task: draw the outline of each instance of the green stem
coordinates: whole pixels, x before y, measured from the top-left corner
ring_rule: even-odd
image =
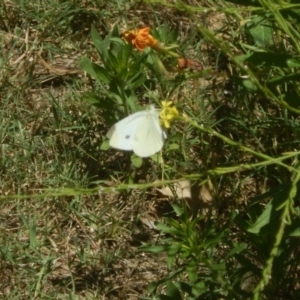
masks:
[[[297,193],[297,185],[300,179],[300,173],[297,172],[292,184],[288,197],[286,201],[280,208],[282,210],[282,214],[280,218],[280,226],[276,235],[274,243],[270,253],[269,259],[267,261],[262,273],[262,277],[254,290],[253,295],[253,300],[258,300],[261,292],[263,292],[264,287],[267,285],[272,277],[272,271],[273,263],[275,258],[278,254],[278,250],[284,236],[284,231],[286,226],[290,225],[291,221],[291,217],[290,216],[293,210],[294,199]]]

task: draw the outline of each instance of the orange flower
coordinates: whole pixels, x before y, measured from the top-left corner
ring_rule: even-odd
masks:
[[[153,36],[149,34],[150,30],[150,27],[146,27],[138,30],[122,31],[121,36],[124,40],[140,51],[144,51],[147,46],[156,49],[159,44],[158,40],[156,40]]]

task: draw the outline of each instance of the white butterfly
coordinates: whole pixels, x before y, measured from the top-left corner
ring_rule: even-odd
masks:
[[[110,139],[109,144],[111,147],[116,148],[122,150],[132,150],[138,156],[143,157],[147,157],[152,155],[159,151],[160,151],[167,136],[160,126],[159,121],[159,115],[157,110],[152,104],[148,109],[132,114],[113,125],[107,133],[107,137]]]

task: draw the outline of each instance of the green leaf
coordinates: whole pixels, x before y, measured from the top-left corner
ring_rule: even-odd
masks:
[[[231,80],[245,89],[250,92],[255,92],[259,89],[257,87],[249,78],[245,77],[235,76],[230,76]]]
[[[247,22],[245,26],[245,27],[249,32],[253,40],[255,45],[259,47],[263,47],[267,45],[269,45],[273,43],[272,36],[273,38],[273,24],[264,16],[255,16],[255,17],[250,20],[252,21]]]
[[[127,75],[129,66],[129,60],[131,57],[133,48],[130,45],[126,44],[122,44],[122,47],[119,49],[118,54],[118,60],[120,68],[125,71],[126,76]]]
[[[255,233],[255,234],[259,233],[261,228],[268,224],[270,222],[271,214],[273,206],[273,201],[271,200],[266,206],[263,212],[258,218],[256,221],[247,231],[251,233]]]
[[[176,150],[180,148],[179,144],[175,143],[171,143],[173,144],[169,144],[166,150],[169,151],[171,151]]]
[[[111,35],[114,37],[119,37],[120,36],[120,32],[118,24],[116,23],[111,32]]]
[[[290,227],[287,229],[288,231],[289,236],[295,237],[299,237],[300,235],[300,222],[299,217],[295,220],[294,220]]]
[[[142,246],[139,248],[141,251],[153,253],[158,253],[165,252],[167,251],[167,247],[165,246],[154,246],[144,245],[146,246]]]
[[[156,282],[155,280],[154,282],[150,282],[147,288],[147,292],[150,294],[154,293],[159,285],[160,283],[160,281]]]
[[[92,62],[86,57],[84,57],[80,62],[79,64],[81,68],[89,74],[99,82],[102,82],[106,84],[109,84],[111,80],[111,78],[107,70],[100,66]]]
[[[206,292],[207,288],[204,282],[200,281],[201,282],[197,282],[192,288],[192,292],[195,297],[198,297],[202,294]],[[199,298],[195,298],[197,299]]]
[[[176,282],[175,284],[178,288],[179,290],[185,292],[183,293],[187,293],[190,296],[192,296],[192,290],[191,285],[182,281],[178,281],[180,282]]]
[[[138,110],[137,103],[137,98],[133,91],[128,91],[126,100],[126,104],[130,107],[131,111],[136,111]]]
[[[277,85],[282,84],[288,82],[292,82],[296,80],[300,80],[300,73],[292,73],[292,74],[277,76],[276,76],[272,78],[267,81],[267,84],[273,85]]]
[[[172,282],[168,282],[167,284],[166,291],[167,295],[173,300],[182,300],[182,298],[179,290]]]
[[[178,205],[172,204],[172,207],[177,216],[181,216],[185,213],[184,212]]]
[[[159,222],[158,222],[155,224],[158,229],[166,233],[170,233],[174,231],[172,227],[171,229],[171,227]]]
[[[101,102],[101,98],[95,95],[95,94],[91,92],[88,92],[84,94],[84,98],[89,102],[89,104],[93,105],[97,105]]]
[[[106,62],[107,56],[107,52],[109,47],[110,39],[110,35],[107,35],[105,39],[104,40],[102,39],[97,31],[93,25],[91,31],[91,36],[94,44],[103,62]]]
[[[286,54],[276,54],[269,52],[256,52],[251,54],[238,56],[235,58],[239,60],[239,61],[243,61],[248,62],[256,66],[272,67],[289,68],[300,67],[300,57],[290,55]]]
[[[128,81],[126,86],[129,86],[127,87],[133,90],[136,89],[136,88],[141,86],[146,80],[146,78],[144,74],[139,72],[131,78],[130,81]]]
[[[93,92],[86,92],[88,93],[84,93],[84,97],[88,102],[88,103],[101,109],[101,114],[105,121],[110,125],[114,124],[118,119],[116,119],[116,115],[122,115],[123,117],[122,113],[125,113],[119,108],[123,108],[116,105],[115,104],[115,100],[116,98],[111,94],[108,95],[111,97],[101,97]],[[112,106],[114,106],[114,110],[112,110]]]
[[[180,243],[175,243],[175,242],[169,247],[168,251],[168,255],[173,256],[174,256],[178,253],[182,246]]]
[[[137,168],[141,167],[143,163],[143,159],[142,158],[137,156],[138,155],[132,154],[131,157],[131,161],[133,165]]]
[[[156,163],[162,164],[163,162],[162,157],[160,152],[158,153],[157,153],[151,156],[150,159]]]
[[[110,52],[107,53],[106,67],[111,70],[112,70],[120,76],[121,74],[120,70],[121,68],[119,59],[116,57],[114,53]]]
[[[211,270],[223,272],[225,272],[226,268],[225,264],[223,264],[219,263],[221,264],[215,263],[210,266]]]
[[[288,235],[295,237],[299,237],[300,235],[300,227],[298,227]]]
[[[110,140],[104,140],[101,145],[100,148],[100,150],[104,150],[105,151],[109,149],[110,148],[109,141]]]
[[[226,258],[229,258],[241,252],[247,248],[247,243],[241,242],[243,243],[235,244],[234,242],[233,246],[233,250],[232,248],[228,254],[227,254]]]
[[[176,260],[176,255],[174,254],[175,255],[170,255],[168,252],[167,263],[168,269],[171,269],[174,264],[175,258]]]
[[[197,271],[198,265],[196,262],[197,261],[194,261],[190,263],[189,264],[186,268],[186,269],[188,276],[190,282],[195,283],[198,279]]]

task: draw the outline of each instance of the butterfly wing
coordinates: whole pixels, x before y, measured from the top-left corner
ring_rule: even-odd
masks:
[[[143,157],[147,157],[152,155],[161,150],[163,146],[166,135],[162,129],[159,124],[159,116],[157,110],[152,105],[143,117],[142,116],[140,121],[136,129],[134,137],[132,144],[132,149],[137,156]]]
[[[148,112],[146,111],[140,111],[128,116],[115,124],[111,127],[106,136],[110,139],[109,144],[111,147],[116,148],[122,150],[133,150],[133,143],[134,137],[140,122]]]

